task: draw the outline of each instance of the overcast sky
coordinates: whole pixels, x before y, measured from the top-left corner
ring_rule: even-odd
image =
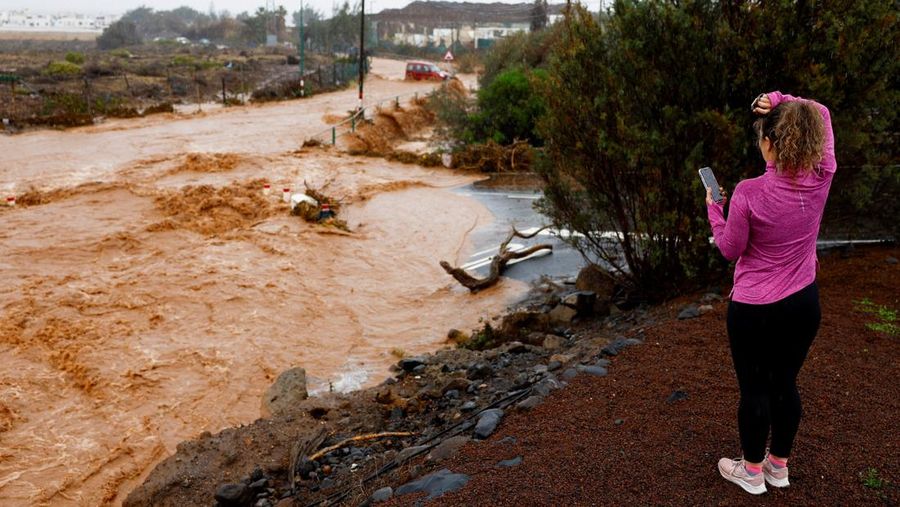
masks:
[[[266,5],[264,0],[193,0],[0,0],[0,10],[27,9],[36,13],[71,12],[89,14],[121,14],[128,10],[144,5],[159,10],[166,10],[186,5],[202,12],[208,12],[211,6],[218,12],[225,10],[235,14],[245,11],[254,11],[257,7]],[[407,5],[412,0],[366,0],[366,12],[375,12],[388,8],[398,8]],[[306,4],[326,14],[330,13],[334,3],[343,3],[343,0],[304,0]],[[290,13],[299,9],[301,0],[280,1],[276,0],[276,5],[283,5]],[[510,3],[530,2],[533,0],[468,0],[477,3],[491,3],[495,1]],[[599,5],[599,0],[583,2],[590,6]],[[351,6],[359,0],[350,0]]]

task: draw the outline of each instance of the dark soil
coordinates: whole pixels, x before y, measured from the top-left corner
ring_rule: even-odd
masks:
[[[900,501],[900,441],[897,437],[900,420],[900,335],[870,329],[867,325],[880,321],[863,299],[895,311],[900,309],[900,266],[886,261],[887,256],[900,257],[900,248],[877,248],[822,254],[819,277],[823,322],[798,381],[805,412],[791,460],[791,486],[785,489],[769,488],[769,493],[755,498],[720,478],[715,464],[719,458],[740,456],[736,419],[738,391],[729,353],[725,327],[726,304],[716,304],[713,311],[691,320],[674,319],[686,299],[675,301],[664,310],[670,317],[647,329],[645,343],[614,356],[608,377],[580,376],[528,413],[511,413],[487,441],[467,444],[456,456],[438,465],[424,465],[421,474],[443,467],[472,476],[467,486],[426,504],[451,506],[614,505],[898,505]],[[405,495],[384,505],[412,505],[422,495]],[[495,463],[521,455],[524,463],[510,468],[497,468]],[[685,400],[667,401],[676,390],[687,394]]]

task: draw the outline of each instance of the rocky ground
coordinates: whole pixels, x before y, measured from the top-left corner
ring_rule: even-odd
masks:
[[[615,503],[740,505],[746,503],[839,504],[897,504],[900,454],[894,436],[900,407],[896,377],[900,373],[896,310],[900,304],[899,249],[883,247],[823,254],[820,278],[824,321],[800,380],[806,413],[792,462],[792,487],[752,499],[718,477],[714,464],[721,455],[740,455],[734,419],[737,395],[724,329],[726,304],[717,292],[695,294],[658,307],[622,311],[597,302],[587,289],[607,300],[615,290],[587,272],[576,281],[547,281],[538,288],[527,307],[469,335],[451,332],[451,339],[487,350],[450,347],[428,356],[401,359],[393,375],[375,388],[346,395],[330,394],[306,399],[301,370],[286,373],[264,401],[274,417],[181,444],[126,501],[126,505],[358,505],[384,502],[388,505],[448,505],[587,505]]]

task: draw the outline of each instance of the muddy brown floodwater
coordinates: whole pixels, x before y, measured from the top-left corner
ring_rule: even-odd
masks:
[[[261,396],[280,371],[296,366],[307,368],[312,392],[328,389],[350,390],[382,381],[397,349],[413,355],[441,346],[450,327],[470,328],[515,300],[525,288],[511,280],[474,297],[454,285],[437,264],[438,259],[463,260],[468,254],[467,233],[491,220],[485,207],[449,189],[471,182],[472,177],[323,150],[296,151],[304,135],[325,125],[322,117],[353,106],[354,92],[340,92],[303,101],[234,109],[190,117],[162,117],[118,122],[64,132],[45,131],[0,138],[5,163],[0,169],[0,188],[19,194],[19,206],[0,210],[0,271],[0,310],[0,505],[93,505],[119,502],[179,441],[259,418]],[[262,184],[299,189],[304,181],[340,199],[352,233],[307,224],[292,216],[278,194],[263,195]],[[433,85],[403,83],[375,77],[368,82],[370,95],[426,91]]]

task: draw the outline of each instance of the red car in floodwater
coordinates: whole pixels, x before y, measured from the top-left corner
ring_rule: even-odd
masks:
[[[450,75],[446,72],[438,68],[435,64],[422,61],[411,61],[406,64],[405,80],[446,80],[450,78]]]

